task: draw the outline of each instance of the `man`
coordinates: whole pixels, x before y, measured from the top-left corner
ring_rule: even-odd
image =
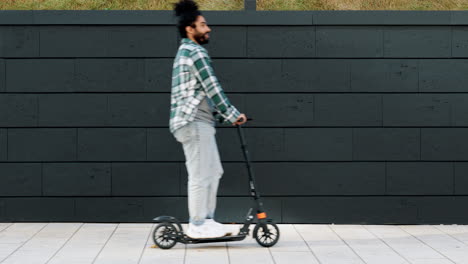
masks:
[[[245,123],[247,119],[245,115],[240,113],[230,102],[224,93],[214,73],[208,53],[201,45],[208,43],[211,30],[208,26],[205,19],[201,14],[196,3],[191,0],[180,0],[175,6],[175,14],[179,18],[178,29],[182,39],[173,65],[170,118],[170,129],[177,141],[182,144],[186,160],[186,165],[188,173],[188,202],[190,219],[187,235],[193,238],[209,238],[220,237],[233,232],[233,228],[214,221],[214,217],[219,180],[224,172],[221,163],[215,137],[215,126],[216,120],[220,122],[235,125],[240,125]]]

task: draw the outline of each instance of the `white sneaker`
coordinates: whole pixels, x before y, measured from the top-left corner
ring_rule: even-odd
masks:
[[[206,222],[203,224],[198,226],[191,223],[189,223],[189,225],[186,235],[192,238],[214,238],[221,237],[225,236],[226,232],[224,230],[217,228],[213,227],[212,225],[208,224]]]
[[[212,219],[205,219],[205,223],[209,225],[213,226],[213,227],[224,231],[226,235],[233,235],[238,233],[239,229],[235,226],[231,226],[222,224]]]

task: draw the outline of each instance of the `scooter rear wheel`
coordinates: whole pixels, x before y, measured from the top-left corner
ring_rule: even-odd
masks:
[[[257,223],[253,231],[253,235],[257,242],[259,244],[264,247],[270,247],[274,245],[278,242],[280,236],[280,232],[278,226],[271,221],[266,222],[268,223]]]
[[[157,226],[156,227],[153,232],[153,240],[154,242],[159,248],[164,249],[169,249],[176,245],[177,241],[173,238],[172,238],[168,235],[175,235],[177,234],[177,230],[175,226],[173,224],[169,223],[162,223]]]

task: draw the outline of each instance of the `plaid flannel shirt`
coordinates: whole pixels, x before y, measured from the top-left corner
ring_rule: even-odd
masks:
[[[171,105],[169,127],[172,134],[179,128],[194,120],[199,104],[207,95],[210,98],[216,112],[213,112],[214,117],[218,122],[231,124],[235,122],[241,113],[232,105],[224,93],[215,75],[211,64],[211,60],[206,49],[191,40],[187,38],[183,38],[173,65],[171,99]]]

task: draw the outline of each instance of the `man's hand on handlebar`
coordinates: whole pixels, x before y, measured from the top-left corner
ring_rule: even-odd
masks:
[[[235,125],[240,125],[244,124],[247,120],[247,116],[246,118],[245,114],[242,113],[238,118],[236,121],[236,122],[233,123],[233,127]]]

